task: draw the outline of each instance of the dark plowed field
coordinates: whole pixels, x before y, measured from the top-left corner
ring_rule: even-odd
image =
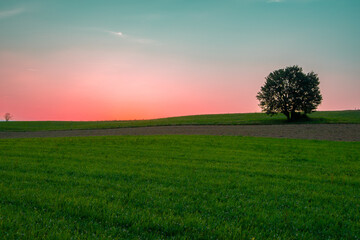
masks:
[[[287,125],[203,125],[171,126],[142,127],[130,128],[105,129],[87,130],[46,131],[30,132],[0,132],[0,138],[21,138],[44,137],[58,137],[81,136],[96,136],[119,135],[167,135],[171,134],[190,135],[233,135],[246,136],[267,137],[284,138],[309,139],[343,141],[360,141],[360,124],[291,124]]]

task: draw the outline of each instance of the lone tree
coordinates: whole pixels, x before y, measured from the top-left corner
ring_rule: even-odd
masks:
[[[13,116],[9,113],[5,113],[4,116],[5,121],[8,122],[9,120],[13,118]]]
[[[278,113],[282,113],[287,117],[288,121],[296,120],[302,117],[306,117],[306,114],[313,112],[322,101],[322,97],[318,86],[319,84],[319,77],[313,72],[305,74],[300,66],[292,66],[277,70],[271,73],[266,77],[266,81],[257,95],[257,98],[260,102],[259,106],[268,114],[273,115]]]

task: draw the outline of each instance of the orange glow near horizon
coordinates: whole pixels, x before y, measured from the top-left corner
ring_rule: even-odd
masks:
[[[260,72],[255,69],[244,69],[217,67],[209,67],[195,68],[192,63],[182,64],[161,59],[152,61],[141,56],[123,56],[119,57],[105,56],[100,53],[85,53],[73,51],[57,53],[49,57],[36,59],[7,53],[1,53],[0,63],[3,67],[0,71],[0,78],[8,80],[0,82],[0,86],[3,93],[0,97],[0,107],[2,111],[12,113],[14,120],[58,120],[73,121],[149,119],[187,115],[229,113],[259,112],[258,102],[255,97],[266,76],[266,71]],[[323,96],[327,101],[319,108],[327,107],[326,102],[336,105],[326,98],[334,87],[329,80],[324,86]],[[343,108],[339,102],[337,110]],[[347,96],[337,96],[345,100]]]
[[[252,94],[244,91],[240,95],[241,87],[240,83],[235,87],[231,81],[231,77],[215,71],[207,72],[203,70],[198,71],[188,66],[177,67],[176,63],[168,64],[168,68],[164,69],[161,62],[152,62],[145,59],[132,59],[123,62],[119,59],[113,59],[112,63],[106,63],[96,58],[97,53],[91,56],[84,56],[78,53],[65,52],[54,56],[47,61],[34,61],[9,54],[1,54],[0,62],[4,67],[0,73],[2,79],[9,79],[6,84],[1,86],[5,93],[1,97],[1,108],[13,114],[16,120],[116,120],[147,119],[184,115],[256,111],[256,104],[253,100],[253,107],[249,103],[243,104]],[[221,77],[224,81],[216,81]],[[68,59],[73,59],[69,63]]]

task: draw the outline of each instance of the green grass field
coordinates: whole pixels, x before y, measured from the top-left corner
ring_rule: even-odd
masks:
[[[22,121],[0,122],[0,131],[31,131],[54,130],[88,129],[98,129],[111,128],[130,127],[153,126],[178,125],[206,125],[221,124],[228,125],[251,124],[289,124],[286,120],[285,116],[280,114],[271,117],[263,113],[246,113],[244,114],[224,114],[204,115],[200,115],[177,117],[148,120],[126,121],[90,121],[86,122],[72,121]],[[360,111],[356,110],[351,111],[340,111],[316,112],[309,115],[309,121],[297,122],[295,123],[360,123]]]
[[[3,239],[147,239],[360,239],[360,142],[341,142],[220,136],[112,136],[106,137],[44,138],[34,139],[0,139],[0,234]]]

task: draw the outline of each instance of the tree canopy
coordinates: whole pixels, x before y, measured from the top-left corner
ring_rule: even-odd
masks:
[[[266,77],[266,81],[257,95],[257,98],[260,102],[259,106],[261,107],[264,112],[271,115],[279,113],[283,113],[287,118],[289,120],[296,120],[315,110],[322,101],[322,97],[319,88],[319,77],[313,72],[305,74],[300,66],[291,66],[284,69],[275,70]]]

